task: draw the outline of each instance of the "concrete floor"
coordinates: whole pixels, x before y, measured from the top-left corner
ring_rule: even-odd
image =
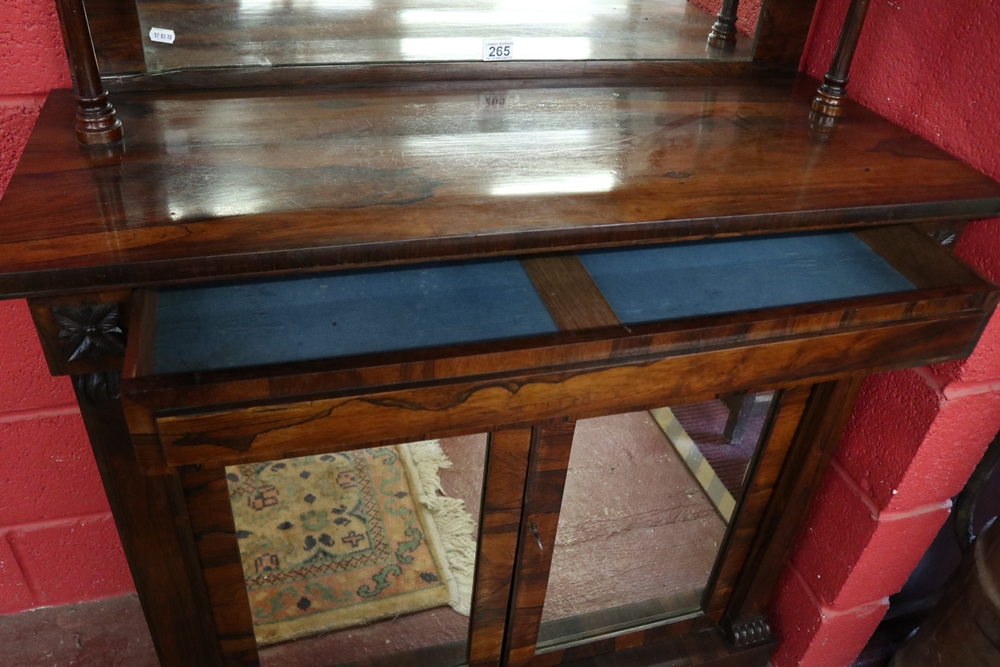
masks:
[[[0,667],[158,667],[158,662],[137,597],[133,596],[38,610],[0,617]]]
[[[582,421],[577,427],[544,615],[546,621],[654,599],[692,600],[690,593],[704,586],[724,532],[725,526],[647,412]],[[0,618],[0,667],[116,666],[144,667],[158,664],[136,597],[125,598],[37,611]],[[466,638],[469,619],[444,607],[263,649],[261,655],[263,667],[323,667]],[[441,442],[455,468],[442,471],[442,484],[448,494],[463,498],[474,517],[479,511],[486,435],[451,439]]]

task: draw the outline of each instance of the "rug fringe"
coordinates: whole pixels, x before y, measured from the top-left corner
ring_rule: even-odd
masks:
[[[464,500],[446,496],[441,485],[439,470],[443,468],[452,468],[453,464],[444,453],[438,440],[409,443],[408,449],[419,478],[422,492],[418,499],[433,517],[441,544],[456,587],[450,606],[456,611],[466,616],[470,614],[476,555],[476,523],[466,509]]]

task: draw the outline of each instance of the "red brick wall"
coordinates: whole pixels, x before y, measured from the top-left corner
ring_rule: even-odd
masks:
[[[68,378],[50,378],[24,301],[0,302],[0,319],[5,333],[0,339],[0,513],[0,614],[120,595],[134,590]],[[49,88],[71,86],[52,0],[5,0],[0,6],[0,193],[4,191]]]

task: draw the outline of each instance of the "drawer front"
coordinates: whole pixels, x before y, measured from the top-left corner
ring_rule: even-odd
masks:
[[[133,310],[123,396],[141,463],[150,473],[189,464],[230,464],[444,434],[459,434],[558,419],[575,419],[765,387],[819,381],[952,359],[967,354],[996,303],[997,290],[927,236],[907,226],[857,232],[646,247],[537,258],[335,274],[274,282],[145,293]]]

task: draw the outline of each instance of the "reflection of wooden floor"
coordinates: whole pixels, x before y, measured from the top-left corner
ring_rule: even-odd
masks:
[[[669,598],[704,587],[726,527],[647,412],[580,421],[573,447],[543,618],[547,621],[658,598]]]
[[[574,442],[546,602],[542,639],[551,639],[633,619],[668,616],[697,606],[699,590],[705,585],[724,532],[724,524],[647,412],[580,421]],[[441,656],[463,655],[469,620],[446,608],[441,608],[261,650],[263,667],[322,667],[441,644],[452,644]],[[451,495],[463,498],[474,517],[479,511],[486,436],[445,439],[441,444],[455,468],[441,471],[443,488]],[[428,655],[426,667],[436,667],[438,660]]]
[[[747,59],[750,39],[740,36],[736,51],[706,49],[706,39],[715,17],[684,0],[555,0],[547,2],[516,0],[264,0],[137,0],[146,59],[150,71],[195,67],[254,65],[260,66],[381,62],[482,61],[483,39],[513,39],[515,60],[600,60]],[[173,44],[151,42],[147,35],[152,27],[172,29],[177,35]]]

